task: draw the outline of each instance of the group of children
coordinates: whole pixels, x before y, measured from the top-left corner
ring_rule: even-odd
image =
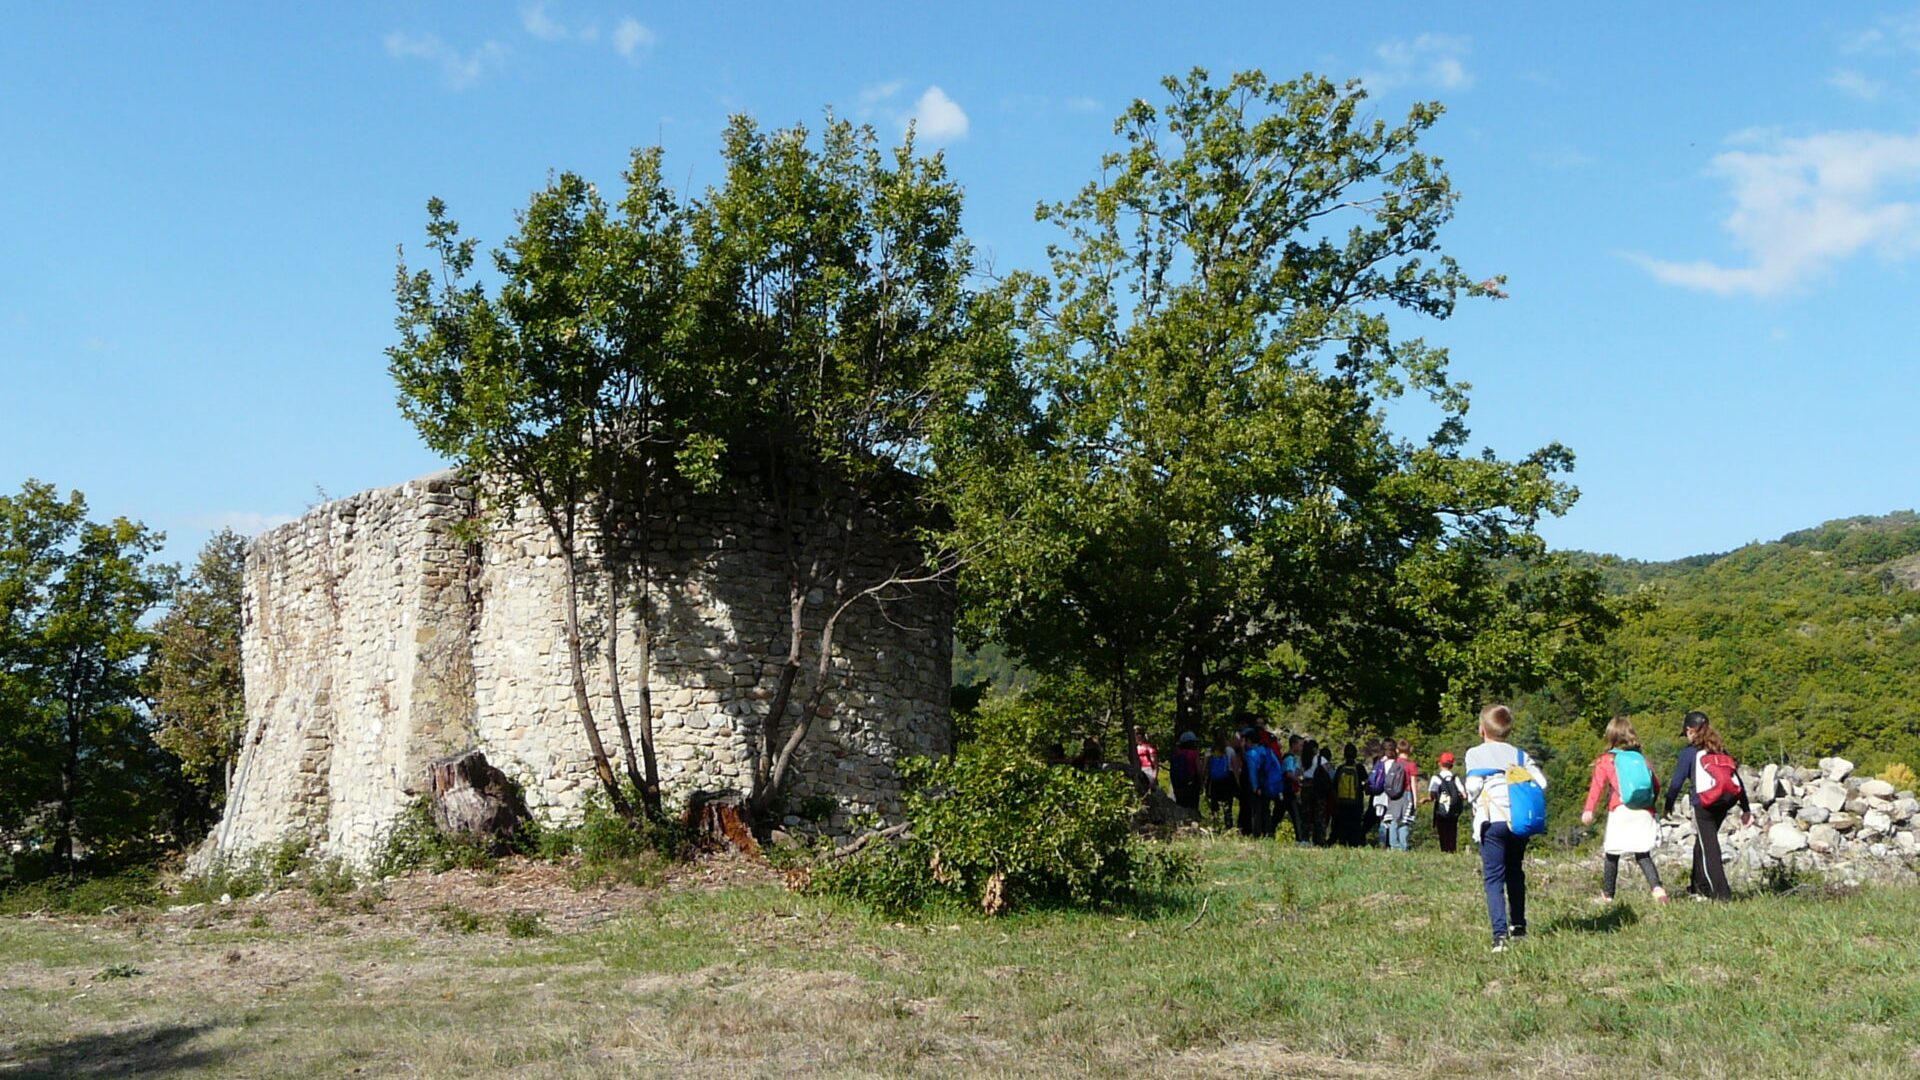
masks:
[[[1231,736],[1217,735],[1210,750],[1203,753],[1193,732],[1183,733],[1166,762],[1173,798],[1181,805],[1198,812],[1204,795],[1209,817],[1218,828],[1237,827],[1244,835],[1273,837],[1280,822],[1290,823],[1297,844],[1363,846],[1375,841],[1381,848],[1408,850],[1415,815],[1423,801],[1432,807],[1434,826],[1443,851],[1457,851],[1458,826],[1468,807],[1464,781],[1453,772],[1454,754],[1441,754],[1438,772],[1424,782],[1407,740],[1377,739],[1366,744],[1364,760],[1356,743],[1345,744],[1339,764],[1317,740],[1294,735],[1284,742],[1255,720]],[[1135,729],[1134,760],[1145,783],[1157,783],[1162,758],[1141,729]]]
[[[1248,836],[1272,836],[1279,821],[1291,821],[1297,843],[1363,846],[1372,831],[1381,847],[1406,851],[1411,825],[1421,802],[1420,775],[1406,740],[1369,742],[1363,767],[1355,744],[1345,745],[1337,767],[1317,741],[1292,735],[1284,745],[1262,725],[1250,722],[1232,737],[1218,736],[1205,754],[1193,732],[1183,733],[1167,761],[1175,801],[1198,812],[1203,794],[1216,827],[1232,823]],[[1507,741],[1515,719],[1507,705],[1490,705],[1479,714],[1480,743],[1466,751],[1463,776],[1454,773],[1455,755],[1444,752],[1424,791],[1442,851],[1457,851],[1460,819],[1470,819],[1470,836],[1480,853],[1494,952],[1527,935],[1525,853],[1531,838],[1544,832],[1546,777],[1525,752]],[[1595,760],[1582,820],[1591,825],[1602,798],[1607,802],[1600,903],[1613,903],[1621,858],[1632,856],[1658,903],[1668,899],[1651,855],[1660,835],[1655,806],[1660,785],[1629,718],[1617,716],[1605,729],[1603,753]],[[1665,813],[1671,813],[1683,788],[1689,785],[1696,831],[1690,892],[1699,900],[1731,898],[1717,837],[1724,820],[1738,806],[1749,825],[1753,817],[1735,762],[1705,713],[1689,712],[1681,725],[1686,742],[1665,792]],[[1147,783],[1157,783],[1160,757],[1141,729],[1135,729],[1135,762]]]

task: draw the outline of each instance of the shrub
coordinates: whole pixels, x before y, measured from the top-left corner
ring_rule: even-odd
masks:
[[[353,891],[357,883],[351,868],[342,860],[336,858],[324,860],[310,860],[301,871],[302,884],[307,892],[324,902],[330,902]]]
[[[1896,762],[1887,766],[1881,773],[1878,778],[1893,785],[1898,791],[1910,791],[1920,787],[1920,780],[1910,766],[1900,762]]]
[[[800,801],[797,813],[803,819],[818,824],[829,821],[838,808],[838,801],[830,795],[812,795]]]
[[[1134,899],[1144,890],[1188,882],[1195,876],[1191,860],[1173,850],[1153,847],[1133,835],[1130,823],[1136,800],[1122,774],[1051,767],[1024,756],[970,751],[951,759],[902,762],[912,840],[900,844],[876,847],[815,873],[811,887],[891,913],[916,910],[942,898],[979,905],[989,913],[1039,906],[1093,907]]]
[[[441,929],[462,934],[476,933],[484,928],[486,920],[482,915],[465,908],[451,904],[441,905],[437,924]]]
[[[70,914],[96,915],[112,910],[127,911],[153,906],[162,898],[153,870],[135,867],[115,874],[95,877],[76,877],[56,876],[0,891],[0,914],[17,914],[42,911]]]
[[[550,932],[543,922],[541,914],[537,912],[516,912],[503,916],[502,927],[510,938],[521,939],[529,939],[548,936]]]
[[[419,869],[440,873],[453,869],[479,869],[492,864],[495,858],[486,844],[474,837],[446,833],[433,821],[430,800],[423,795],[408,805],[389,827],[377,845],[370,864],[372,875],[377,879]]]

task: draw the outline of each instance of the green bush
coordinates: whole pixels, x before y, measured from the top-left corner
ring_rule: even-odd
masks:
[[[620,883],[651,886],[663,880],[667,863],[688,859],[694,850],[694,837],[671,816],[641,816],[630,822],[612,810],[605,799],[596,795],[587,799],[581,823],[568,833],[572,853],[579,855],[581,865],[573,877],[576,888]]]
[[[548,936],[551,932],[544,924],[542,916],[539,912],[515,912],[502,917],[502,927],[510,938],[521,939],[529,939]]]
[[[42,911],[69,914],[97,915],[111,910],[127,911],[154,906],[162,897],[154,872],[146,868],[134,868],[110,875],[95,877],[50,877],[0,891],[0,914],[19,914]]]
[[[481,869],[496,861],[488,845],[474,837],[444,833],[432,819],[430,800],[423,796],[414,801],[395,819],[376,846],[370,865],[373,878],[378,879],[419,869],[440,873],[455,869]]]
[[[921,759],[901,763],[912,839],[901,844],[878,846],[816,872],[811,887],[891,913],[916,910],[942,899],[977,905],[989,913],[1046,906],[1095,907],[1132,900],[1147,890],[1190,882],[1196,873],[1190,859],[1134,836],[1130,822],[1136,803],[1126,778],[1119,774],[1048,766],[1025,756],[975,751],[936,761]]]

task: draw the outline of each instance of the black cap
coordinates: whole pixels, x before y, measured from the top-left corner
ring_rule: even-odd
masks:
[[[1692,711],[1687,713],[1683,721],[1683,733],[1701,728],[1709,724],[1709,718],[1705,713],[1698,711]]]

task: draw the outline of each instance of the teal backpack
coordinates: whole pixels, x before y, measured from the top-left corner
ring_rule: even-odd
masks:
[[[1625,807],[1644,810],[1652,808],[1655,799],[1654,784],[1650,768],[1643,754],[1636,750],[1616,749],[1612,751],[1621,804]]]

